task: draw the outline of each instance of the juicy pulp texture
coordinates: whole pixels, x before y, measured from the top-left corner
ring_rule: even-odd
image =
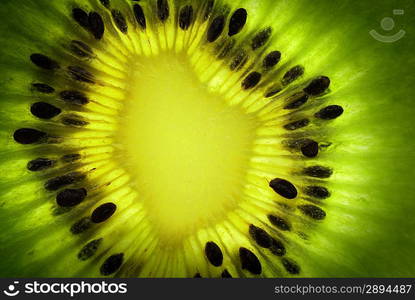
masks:
[[[224,219],[229,211],[236,208],[243,197],[243,188],[246,181],[246,171],[255,134],[255,118],[246,114],[240,108],[228,106],[223,96],[217,92],[211,91],[201,83],[190,64],[186,54],[177,54],[161,53],[158,57],[145,59],[139,57],[132,59],[138,63],[132,66],[130,89],[126,97],[126,101],[116,143],[121,147],[119,155],[125,160],[126,167],[132,176],[138,193],[142,197],[149,214],[164,242],[181,242],[183,236],[193,235],[197,229]]]

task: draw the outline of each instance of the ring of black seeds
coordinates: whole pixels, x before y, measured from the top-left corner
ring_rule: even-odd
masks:
[[[207,242],[205,246],[205,254],[209,261],[212,265],[218,267],[222,265],[223,259],[223,255],[221,250],[219,246],[215,243],[211,241],[209,242]]]
[[[243,30],[247,21],[248,13],[244,8],[239,8],[232,12],[222,10],[223,15],[212,16],[216,9],[214,0],[208,0],[203,6],[203,21],[210,21],[206,33],[207,43],[214,43],[221,37],[228,23],[227,35],[215,44],[216,58],[229,60],[229,68],[233,71],[239,71],[251,59],[242,46],[235,49],[236,40],[227,38],[238,34]],[[76,188],[67,186],[76,185],[85,179],[86,175],[76,171],[48,179],[43,186],[49,191],[59,191],[56,195],[56,201],[62,210],[67,210],[83,202],[87,196],[87,190],[82,187]],[[283,109],[290,110],[299,109],[310,100],[327,92],[330,85],[330,79],[324,75],[313,79],[301,87],[302,91],[287,98]],[[241,89],[248,90],[256,88],[264,75],[281,61],[281,52],[275,50],[267,53],[267,48],[257,55],[262,57],[262,72],[248,70],[241,81]],[[74,8],[71,13],[74,20],[98,40],[103,38],[105,31],[104,18],[96,11],[87,12],[80,8]],[[88,230],[93,224],[107,221],[115,212],[117,207],[114,203],[108,202],[95,208],[90,217],[82,217],[70,227],[71,234],[80,234]],[[287,253],[284,244],[261,228],[250,223],[249,234],[257,246],[268,249],[275,256],[283,256]],[[57,158],[37,157],[28,162],[26,168],[33,173],[53,168],[58,164],[68,164],[76,162],[82,158],[79,153],[70,153]],[[304,67],[297,65],[286,71],[279,81],[271,83],[264,94],[266,98],[275,96],[284,88],[299,78],[304,74]],[[24,144],[47,143],[51,138],[48,133],[32,128],[21,128],[14,131],[13,138],[17,143]],[[242,269],[246,270],[255,275],[261,274],[262,270],[261,262],[253,252],[243,247],[239,247],[239,257]],[[63,110],[47,102],[40,101],[32,104],[30,110],[33,116],[40,119],[49,120],[61,114]],[[94,76],[87,68],[80,65],[65,66],[66,74],[79,85],[96,83]],[[73,40],[65,47],[83,63],[96,58],[90,45],[78,40]],[[278,194],[287,199],[294,199],[298,196],[297,188],[290,182],[281,178],[276,178],[270,181],[269,186]],[[29,60],[43,72],[54,72],[62,67],[53,57],[39,53],[32,53]],[[76,105],[86,105],[91,101],[82,91],[68,89],[59,92],[59,98],[67,104]],[[118,271],[124,261],[124,253],[118,253],[107,257],[100,268],[101,275],[108,276]],[[110,8],[110,0],[100,0],[101,4],[107,9],[116,28],[124,34],[128,34],[127,20],[120,10]],[[208,241],[205,245],[205,255],[210,264],[220,268],[224,259],[222,251],[214,241]],[[177,24],[183,30],[188,30],[196,20],[194,7],[186,5],[179,9]],[[301,152],[305,157],[314,158],[318,155],[319,146],[316,141],[306,138],[296,139],[301,141],[294,149]],[[253,51],[265,46],[271,38],[273,28],[267,27],[257,31],[250,41],[250,46]],[[321,120],[332,120],[343,114],[343,108],[338,105],[329,105],[314,113],[314,117]],[[297,205],[298,210],[305,216],[315,220],[323,220],[326,216],[326,212],[315,204]],[[317,165],[303,168],[303,175],[318,178],[328,178],[333,174],[332,168]],[[78,254],[78,260],[86,260],[95,255],[102,241],[102,237],[86,243]],[[331,195],[324,186],[310,185],[301,190],[308,196],[318,199],[325,199]],[[165,24],[171,14],[168,0],[157,0],[155,4],[158,20]],[[79,116],[66,113],[56,119],[65,125],[78,127],[90,124]],[[272,214],[267,214],[270,224],[280,231],[291,231],[291,225],[285,218]],[[30,90],[47,96],[55,93],[56,89],[47,83],[33,82]],[[140,27],[145,30],[147,26],[147,20],[142,6],[136,3],[132,7],[135,19]],[[312,119],[292,119],[283,126],[286,130],[292,131],[308,126]],[[284,257],[280,261],[287,272],[294,275],[299,274],[301,268],[294,260]],[[224,269],[221,274],[222,278],[232,278],[228,270]],[[198,271],[194,278],[202,277]],[[226,21],[229,12],[229,22]]]

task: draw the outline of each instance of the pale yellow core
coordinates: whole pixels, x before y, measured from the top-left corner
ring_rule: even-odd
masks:
[[[199,229],[220,222],[232,210],[236,208],[243,197],[243,188],[246,181],[246,173],[255,133],[255,120],[237,107],[230,107],[221,95],[209,89],[199,79],[186,55],[162,53],[153,58],[137,57],[131,68],[131,78],[118,136],[125,159],[123,163],[133,178],[131,183],[138,194],[138,201],[142,201],[150,221],[165,241],[177,241]]]

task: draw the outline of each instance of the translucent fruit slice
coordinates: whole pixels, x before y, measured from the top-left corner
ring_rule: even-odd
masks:
[[[22,1],[2,1],[0,65],[2,70],[0,112],[2,121],[0,158],[2,275],[6,276],[231,277],[414,276],[415,267],[408,254],[414,251],[414,220],[407,214],[413,210],[412,167],[413,153],[412,56],[413,42],[409,37],[388,45],[372,39],[368,32],[389,8],[386,1],[375,3],[341,3],[326,0],[314,6],[306,1],[176,1],[168,0],[146,1]],[[409,1],[402,1],[403,7],[414,7]]]

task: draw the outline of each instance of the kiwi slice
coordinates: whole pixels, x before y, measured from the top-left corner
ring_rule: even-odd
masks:
[[[413,168],[414,154],[413,53],[413,29],[406,27],[408,37],[389,45],[376,41],[367,33],[392,9],[399,5],[409,11],[415,7],[413,1],[398,1],[393,8],[385,1],[322,1],[220,0],[84,0],[53,1],[43,0],[2,0],[0,6],[1,21],[0,138],[1,274],[5,276],[160,277],[234,277],[415,276],[415,267],[412,257],[415,247]],[[403,16],[402,24],[413,24],[414,16]]]

